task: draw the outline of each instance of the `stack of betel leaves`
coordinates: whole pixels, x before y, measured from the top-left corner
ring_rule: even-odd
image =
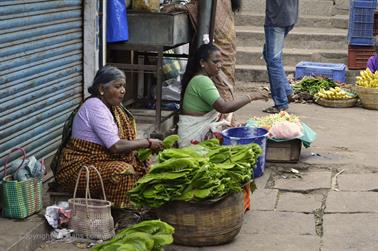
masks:
[[[115,236],[110,240],[95,246],[90,250],[95,251],[111,251],[116,250],[139,251],[162,251],[164,246],[169,245],[173,243],[173,236],[174,228],[168,224],[159,220],[151,220],[149,221],[144,221],[137,224],[131,226],[121,231]]]
[[[216,138],[209,141],[205,141],[200,144],[178,149],[171,148],[160,152],[157,158],[159,163],[152,166],[147,174],[139,180],[136,185],[129,193],[130,200],[137,206],[146,206],[154,208],[159,207],[164,204],[171,201],[204,201],[219,198],[230,193],[242,191],[242,185],[252,180],[252,168],[255,167],[257,157],[262,154],[262,150],[257,144],[253,144],[230,146],[221,146]]]

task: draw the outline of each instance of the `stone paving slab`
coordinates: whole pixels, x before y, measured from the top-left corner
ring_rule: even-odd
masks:
[[[288,192],[286,193],[280,193],[279,200],[278,199],[277,209],[278,211],[301,212],[305,212],[309,213],[312,212],[317,209],[321,208],[321,205],[323,196],[320,194],[308,194],[294,193]]]
[[[269,235],[273,234],[280,235],[315,235],[315,224],[314,215],[310,214],[306,214],[289,212],[258,211],[251,211],[246,214],[244,219],[244,223],[242,228],[241,233],[248,234],[265,234]]]
[[[233,242],[220,246],[209,247],[205,247],[200,249],[202,251],[279,251],[319,251],[320,239],[316,236],[306,236],[284,235],[277,235],[255,234],[252,235],[248,234],[239,234]]]
[[[320,189],[329,189],[331,186],[331,181],[332,173],[327,171],[328,172],[313,172],[305,173],[301,174],[302,178],[289,178],[285,179],[281,177],[276,180],[274,188],[282,190],[302,192],[310,191]]]
[[[351,251],[353,250],[374,251],[378,250],[378,232],[377,228],[378,224],[378,214],[364,214],[328,214],[324,215],[323,230],[323,244],[322,251]]]
[[[164,248],[165,251],[198,251],[201,249],[198,247],[192,247],[177,245],[171,245]]]
[[[337,192],[331,191],[328,195],[326,202],[326,206],[325,213],[350,213],[369,212],[373,212],[378,213],[378,192]]]
[[[43,218],[43,216],[35,214],[23,220],[0,218],[0,250],[19,251],[19,250],[30,251],[35,250],[43,242],[48,238],[48,227]]]
[[[261,176],[255,179],[254,181],[256,185],[257,188],[260,189],[264,189],[270,177],[272,172],[270,168],[265,168],[263,176]]]
[[[63,241],[55,241],[51,242],[49,241],[43,244],[37,249],[34,251],[79,251],[90,250],[86,248],[81,248],[77,247],[74,243],[66,243],[66,242],[62,240]]]
[[[251,210],[272,210],[275,208],[276,200],[277,202],[278,190],[276,189],[257,189],[252,193],[251,198]]]
[[[373,190],[378,191],[378,173],[373,173],[369,174],[342,174],[337,177],[338,187],[340,190],[345,191],[369,191]]]

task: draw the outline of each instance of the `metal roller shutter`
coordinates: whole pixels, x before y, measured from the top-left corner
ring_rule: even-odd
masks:
[[[46,157],[54,153],[60,142],[63,124],[72,110],[81,102],[83,93],[83,0],[38,1],[34,0],[18,0],[8,1],[0,0],[0,172],[2,172],[4,158],[12,148],[21,146],[25,148],[29,155],[35,154],[38,158]],[[12,156],[12,160],[20,156],[16,154]]]

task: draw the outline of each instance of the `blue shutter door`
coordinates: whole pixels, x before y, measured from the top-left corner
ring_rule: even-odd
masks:
[[[57,1],[19,0],[8,1],[0,0],[0,172],[2,172],[4,158],[10,150],[16,147],[24,147],[29,155],[35,155],[39,158],[50,156],[55,152],[60,142],[63,124],[71,112],[82,100],[83,86],[83,0],[61,0]],[[20,157],[16,153],[11,160]]]

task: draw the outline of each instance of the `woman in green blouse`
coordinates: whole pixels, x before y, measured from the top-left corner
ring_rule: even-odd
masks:
[[[252,101],[262,99],[267,100],[269,94],[259,92],[242,96],[238,99],[226,102],[220,95],[211,78],[218,75],[222,66],[221,52],[217,47],[211,44],[204,44],[198,49],[194,58],[188,65],[187,71],[190,81],[186,84],[184,80],[182,91],[184,92],[182,110],[182,115],[180,115],[178,126],[178,133],[181,137],[180,146],[185,146],[189,145],[194,141],[200,142],[204,140],[206,135],[214,127],[224,122],[220,122],[221,114],[226,114],[234,112]]]

